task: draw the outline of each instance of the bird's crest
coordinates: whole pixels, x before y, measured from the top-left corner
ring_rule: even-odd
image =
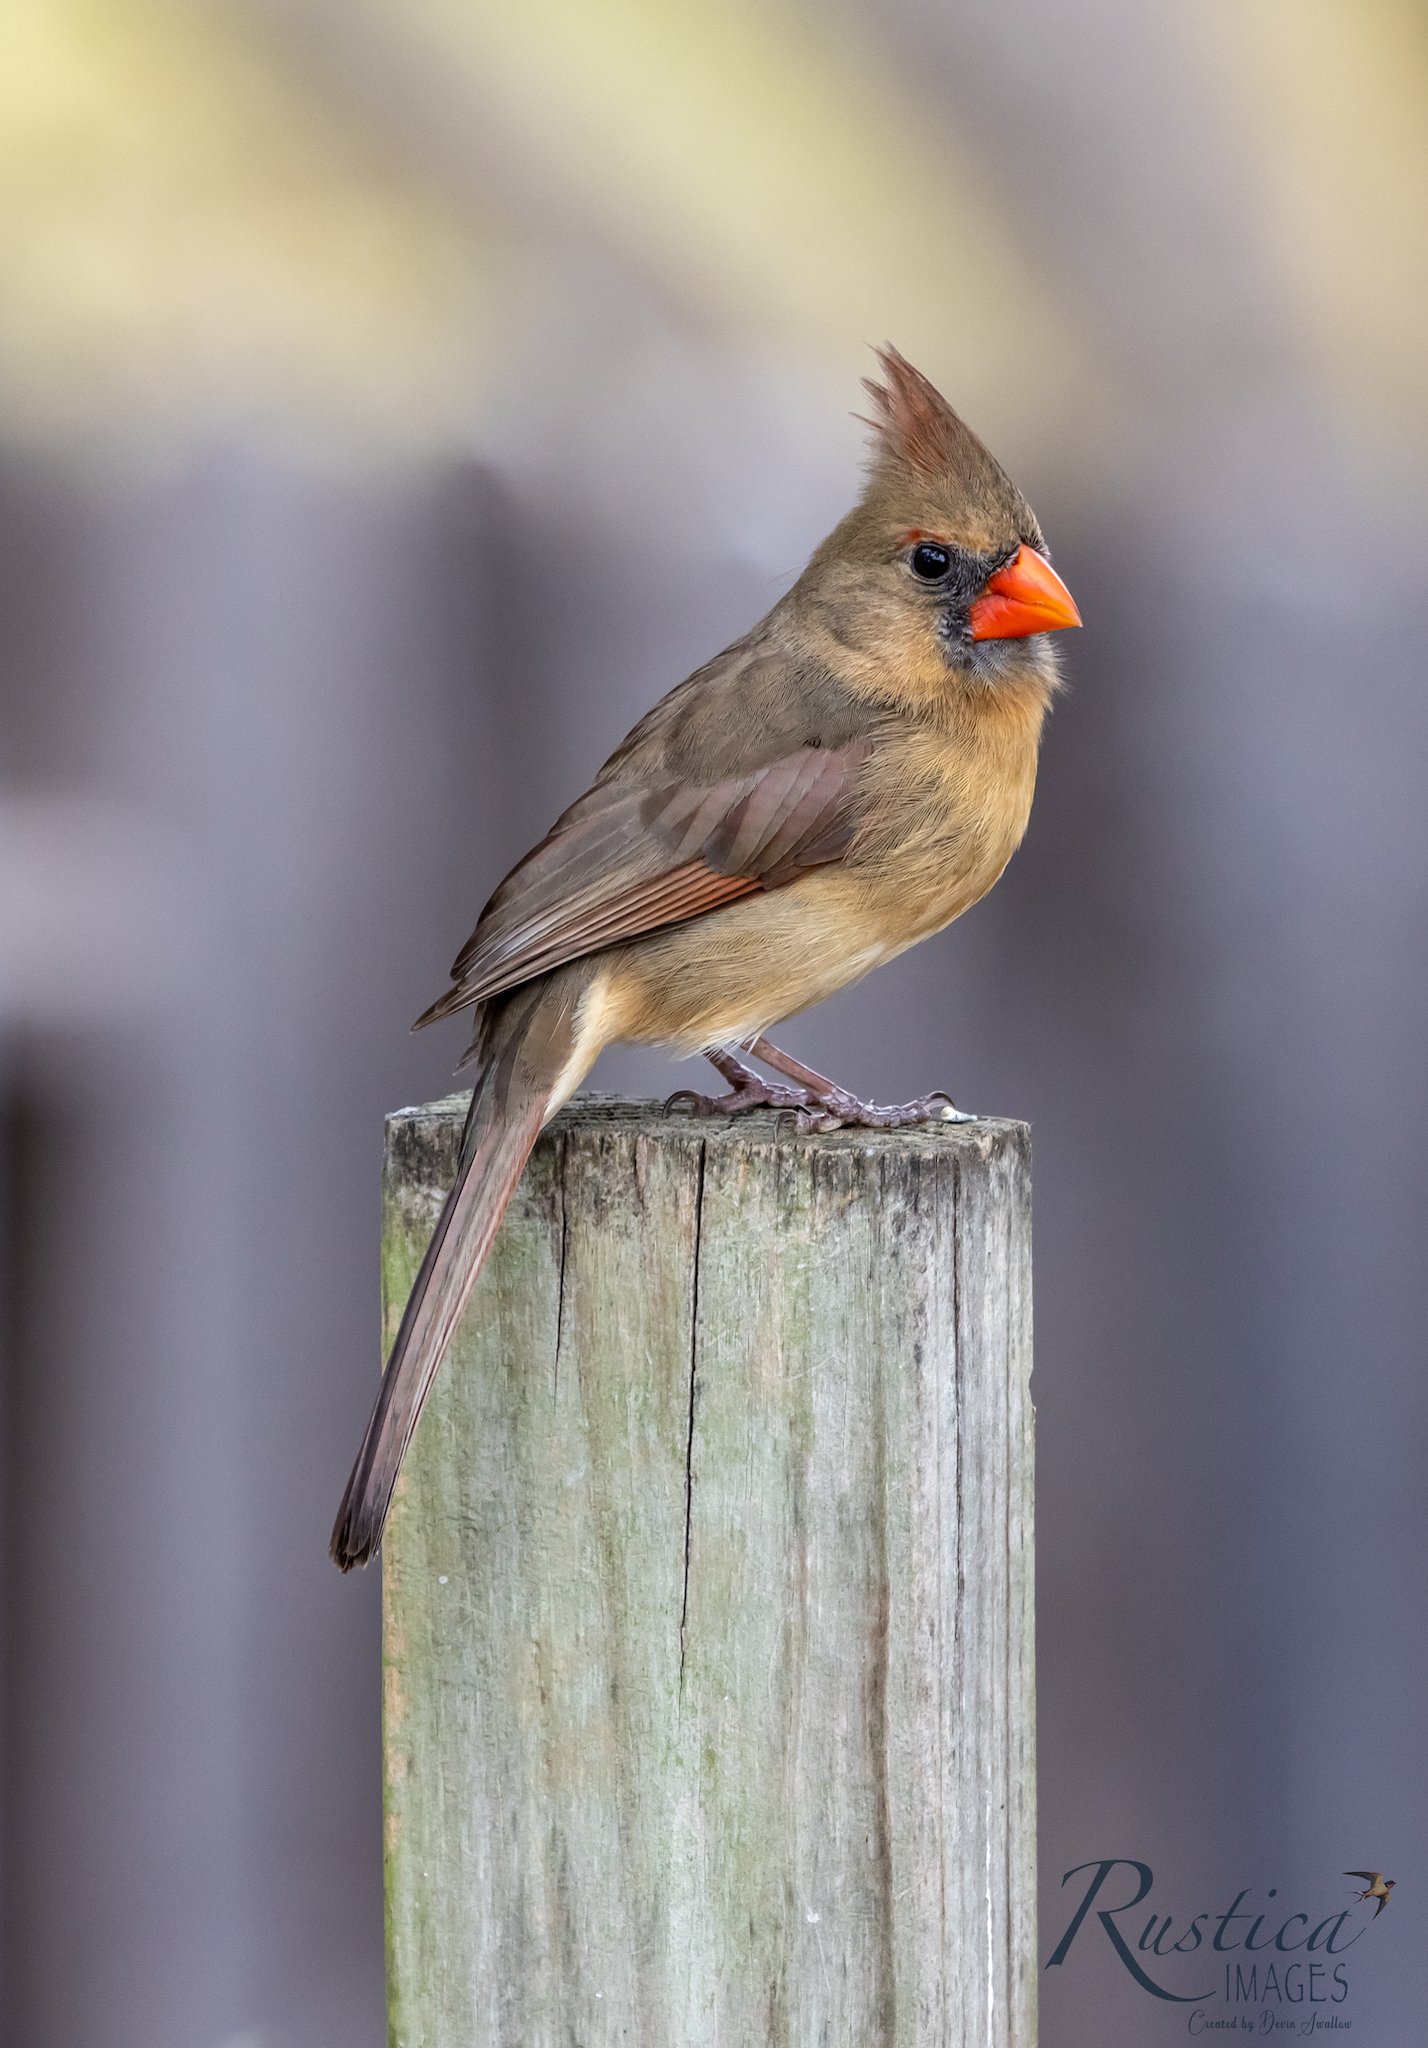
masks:
[[[874,441],[868,490],[875,493],[890,485],[901,494],[908,483],[945,500],[950,490],[952,509],[960,516],[972,545],[985,545],[1017,536],[1041,546],[1040,531],[1030,507],[995,458],[928,380],[890,344],[877,352],[884,381],[863,380],[872,402]]]
[[[979,441],[932,384],[891,343],[877,351],[884,381],[862,380],[872,404],[873,417],[865,422],[873,428],[875,437],[873,452],[875,464],[886,459],[931,481],[965,469],[970,458],[992,461]]]

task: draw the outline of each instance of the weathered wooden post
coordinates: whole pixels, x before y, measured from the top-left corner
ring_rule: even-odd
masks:
[[[418,1433],[386,1540],[384,1663],[390,2029],[394,2048],[765,2048],[1033,2048],[1036,2026],[1029,1139],[1017,1123],[802,1136],[763,1118],[703,1123],[638,1104],[584,1099],[560,1117],[539,1145]],[[462,1101],[390,1119],[383,1288],[389,1336],[453,1167]]]

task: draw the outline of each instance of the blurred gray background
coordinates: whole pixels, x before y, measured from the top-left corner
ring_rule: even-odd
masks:
[[[1028,491],[1082,608],[1028,842],[995,894],[963,924],[787,1030],[793,1049],[888,1099],[933,1085],[1036,1125],[1042,1961],[1066,1924],[1065,1869],[1107,1855],[1150,1861],[1162,1910],[1219,1909],[1242,1884],[1340,1905],[1345,1865],[1386,1868],[1401,1888],[1353,1967],[1355,2036],[1402,2048],[1421,2010],[1428,1755],[1424,1344],[1428,485],[1428,24],[1410,0],[1023,0],[999,6],[912,0],[529,0],[18,0],[0,73],[0,1386],[1,2007],[14,2048],[333,2048],[382,2039],[376,1576],[341,1582],[324,1542],[376,1374],[378,1178],[383,1111],[446,1090],[459,1032],[407,1037],[489,889],[650,701],[766,610],[858,489],[866,344],[892,338],[949,393]],[[1134,1989],[1102,1940],[1041,1979],[1046,2048],[1179,2037],[1185,2018]],[[694,1073],[627,1058],[594,1078],[664,1094]]]

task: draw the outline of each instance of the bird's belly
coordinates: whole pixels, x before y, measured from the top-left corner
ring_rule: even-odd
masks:
[[[967,901],[911,901],[908,892],[871,886],[845,870],[821,870],[775,892],[750,897],[688,924],[674,927],[610,956],[610,991],[621,1038],[661,1044],[681,1054],[746,1042],[792,1014],[824,1000],[951,920]]]

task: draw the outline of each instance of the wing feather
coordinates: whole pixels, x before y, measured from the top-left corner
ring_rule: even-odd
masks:
[[[496,891],[452,968],[453,987],[417,1021],[422,1025],[497,995],[579,957],[721,907],[757,890],[782,886],[807,869],[840,858],[856,830],[856,789],[873,742],[863,739],[837,748],[799,747],[746,775],[728,777],[703,788],[678,780],[651,785],[599,784],[569,809]]]

